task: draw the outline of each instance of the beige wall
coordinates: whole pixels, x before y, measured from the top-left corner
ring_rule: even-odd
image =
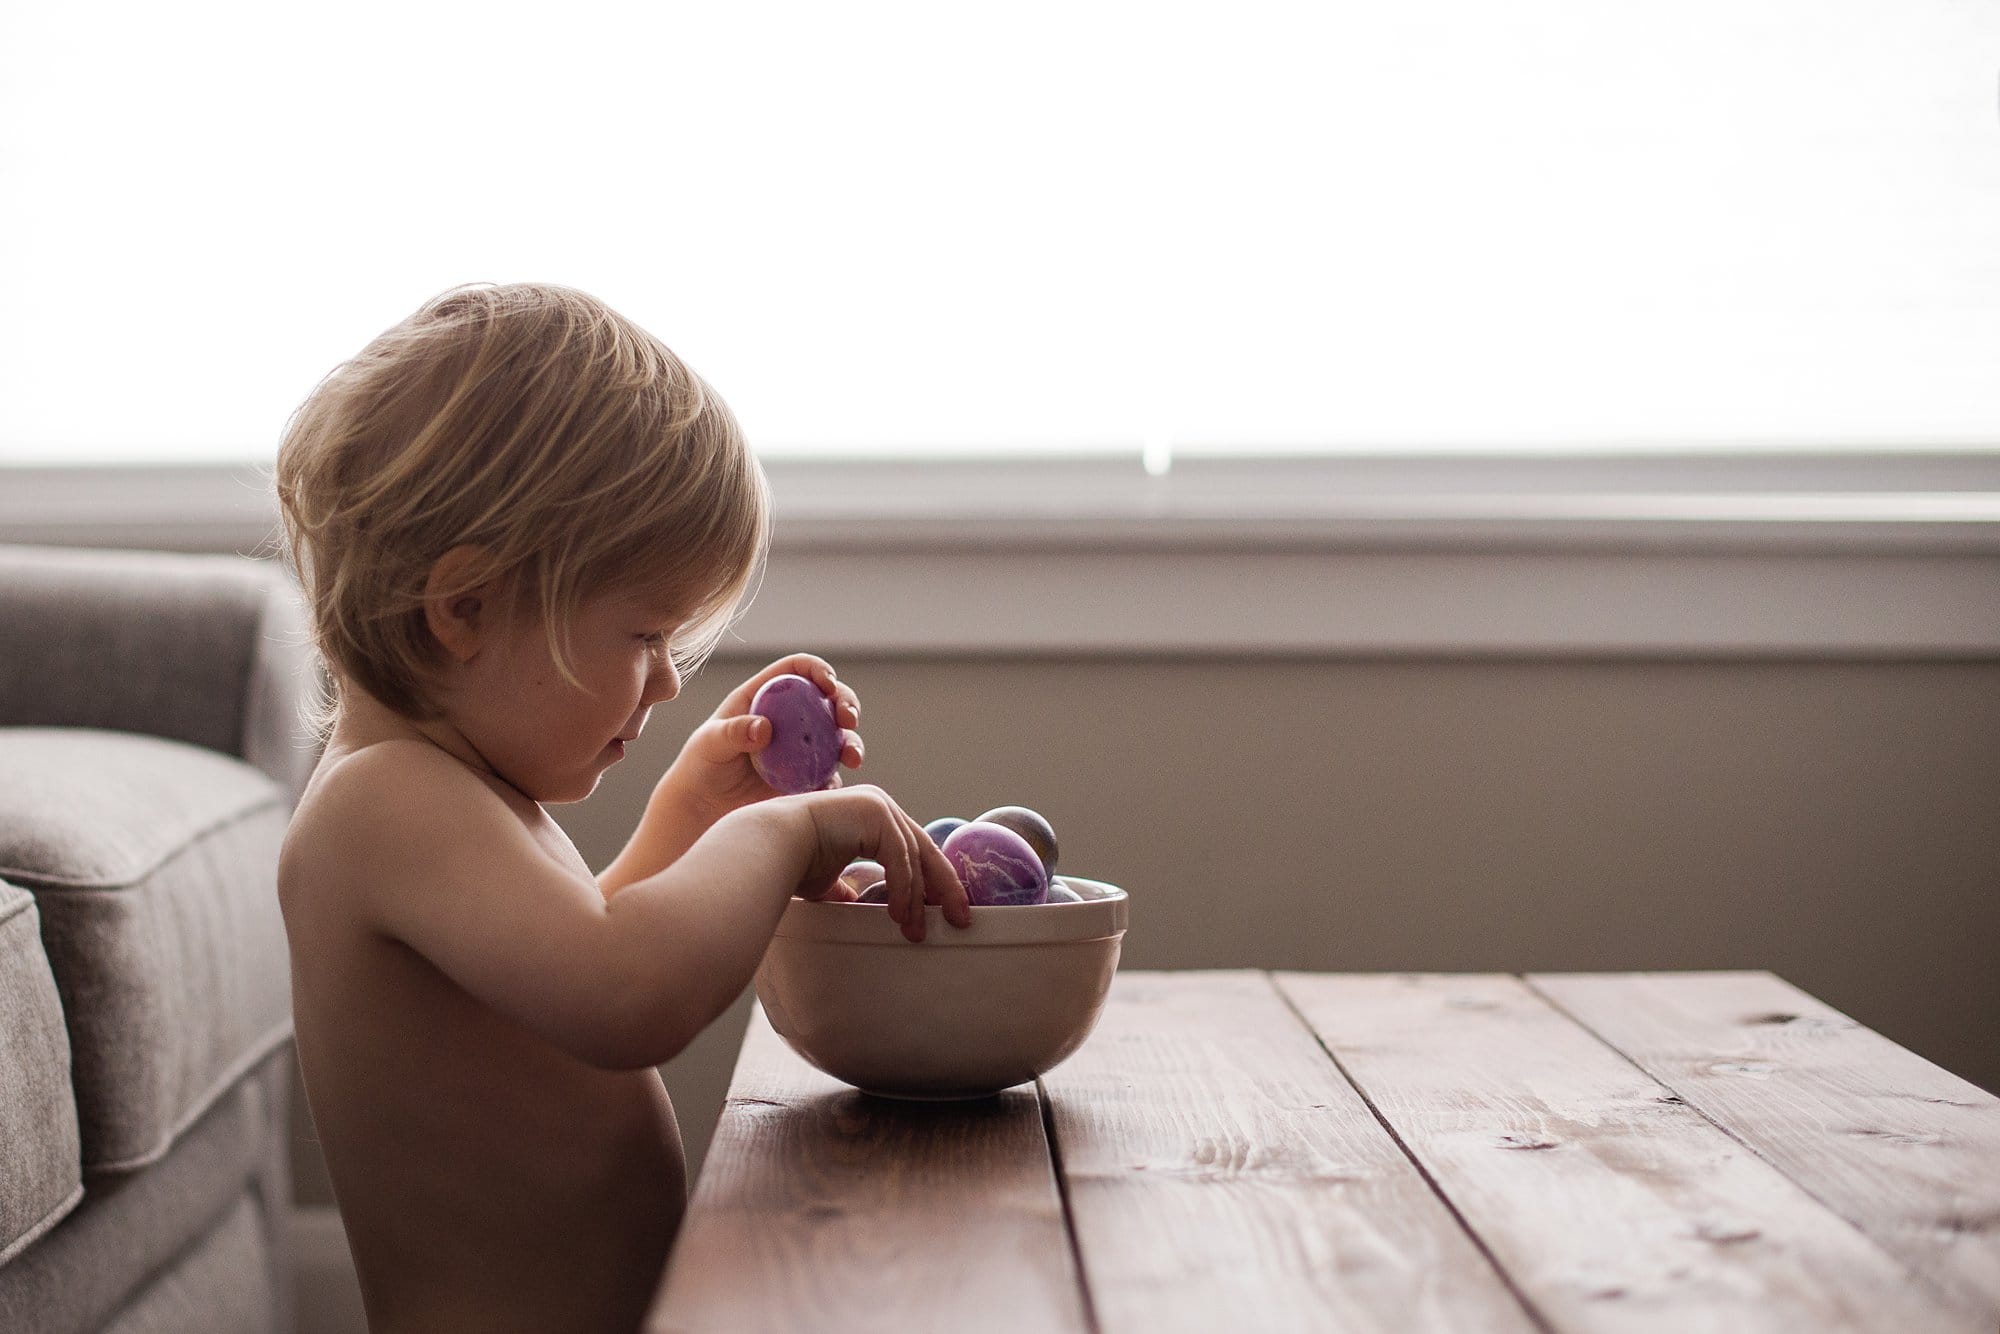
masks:
[[[1060,830],[1064,868],[1124,885],[1134,898],[1124,965],[1137,968],[1284,967],[1335,970],[1449,970],[1769,968],[1922,1054],[1994,1090],[2000,1083],[2000,663],[1323,660],[1003,660],[843,658],[836,665],[864,699],[865,770],[921,820],[1015,802],[1040,808]],[[610,860],[682,739],[759,660],[716,660],[652,721],[645,736],[589,802],[555,811],[594,866]],[[748,1006],[744,1000],[666,1071],[695,1165],[712,1131]],[[305,1145],[301,1197],[326,1199]]]

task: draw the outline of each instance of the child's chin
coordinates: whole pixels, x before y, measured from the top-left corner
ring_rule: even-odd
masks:
[[[567,804],[581,801],[593,794],[602,779],[602,770],[581,777],[564,780],[552,780],[539,786],[539,790],[530,794],[536,802],[548,804]]]
[[[593,775],[581,786],[580,790],[574,790],[564,795],[549,799],[559,803],[571,803],[581,801],[592,795],[600,783],[602,775]]]

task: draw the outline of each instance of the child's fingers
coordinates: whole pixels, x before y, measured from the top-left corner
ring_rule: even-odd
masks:
[[[839,687],[831,666],[815,655],[801,653],[791,655],[768,664],[739,685],[727,695],[712,716],[720,719],[746,713],[758,690],[772,678],[782,675],[799,675],[815,682],[831,697]]]
[[[971,907],[967,893],[953,866],[936,844],[918,827],[918,854],[925,881],[925,902],[940,904],[946,920],[955,926],[963,928],[971,925]]]
[[[906,937],[915,942],[924,939],[927,930],[926,905],[934,903],[944,905],[947,919],[962,927],[970,925],[970,906],[949,863],[913,819],[899,809],[897,813],[897,828],[910,856],[910,892],[906,907],[907,917],[901,919]]]
[[[835,687],[830,696],[834,705],[837,721],[848,727],[858,726],[860,715],[858,696],[852,688],[843,683],[836,682]]]
[[[910,921],[911,885],[907,863],[898,846],[894,852],[886,845],[880,855],[884,863],[885,875],[888,884],[887,905],[891,919],[902,930],[906,937],[910,937]],[[893,846],[900,841],[891,839],[884,843]]]
[[[857,856],[871,858],[882,865],[888,913],[906,938],[914,943],[925,939],[925,902],[930,896],[929,879],[942,874],[941,884],[956,884],[949,867],[912,819],[881,789],[864,785],[837,796],[828,793],[826,811],[841,813],[835,825],[820,827],[823,853],[839,857],[836,874]],[[935,868],[925,862],[925,849],[939,860]]]
[[[853,688],[839,681],[832,666],[816,656],[801,653],[784,661],[788,670],[814,681],[832,704],[837,724],[850,728],[858,725],[860,714],[858,695]]]
[[[753,713],[729,718],[714,718],[702,724],[691,737],[689,744],[697,756],[710,763],[725,764],[744,754],[760,751],[770,741],[771,731],[769,720]]]
[[[887,822],[887,832],[896,849],[897,863],[891,873],[890,896],[892,915],[900,925],[906,938],[913,942],[922,941],[925,933],[925,891],[918,851],[909,836],[899,812],[892,811]]]
[[[915,943],[925,939],[927,929],[926,900],[927,896],[920,857],[913,843],[905,836],[910,875],[910,897],[905,932],[906,937]]]

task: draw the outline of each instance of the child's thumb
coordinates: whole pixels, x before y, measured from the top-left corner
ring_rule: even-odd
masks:
[[[753,713],[725,719],[715,719],[704,723],[690,740],[690,749],[710,763],[726,763],[743,754],[759,751],[768,741],[769,721]]]

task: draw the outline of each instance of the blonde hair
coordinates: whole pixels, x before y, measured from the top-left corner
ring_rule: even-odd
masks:
[[[451,587],[432,590],[449,601],[493,579],[509,590],[512,606],[537,610],[561,675],[577,685],[569,645],[570,626],[581,602],[600,593],[662,590],[690,600],[695,613],[672,653],[690,671],[713,651],[769,547],[767,482],[727,404],[664,344],[586,293],[556,285],[479,283],[442,292],[329,373],[290,418],[278,452],[274,481],[281,512],[284,552],[304,590],[316,645],[336,677],[352,681],[395,711],[419,719],[437,716],[432,677],[443,656],[424,614],[426,582],[438,557],[465,544],[484,550]],[[328,697],[313,719],[324,736],[338,700]]]

